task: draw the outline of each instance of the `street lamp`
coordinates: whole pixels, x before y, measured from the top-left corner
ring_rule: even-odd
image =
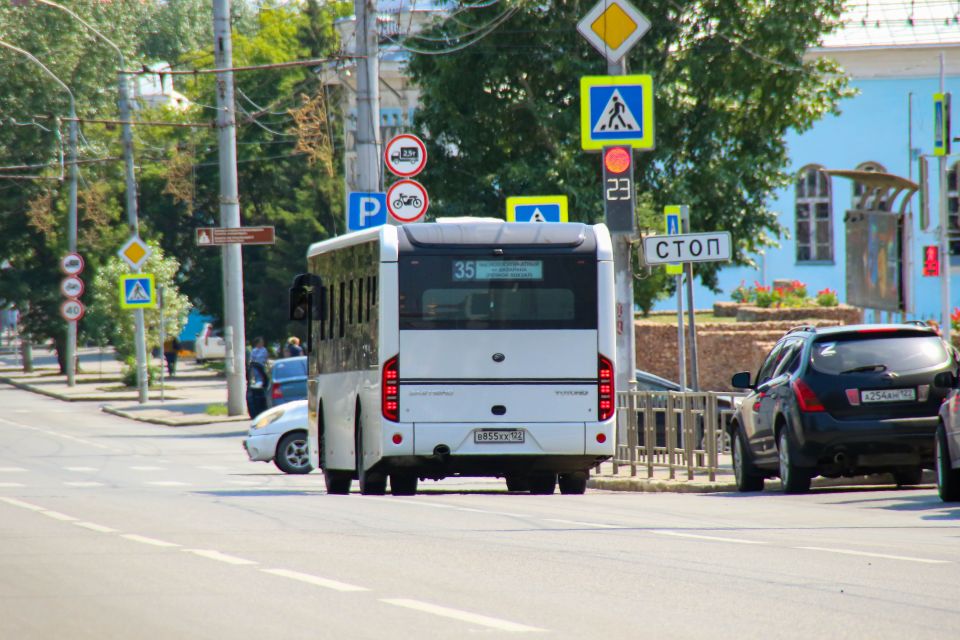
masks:
[[[75,19],[113,49],[117,53],[119,60],[118,85],[118,97],[125,164],[126,186],[126,207],[129,227],[132,235],[138,235],[138,219],[136,186],[134,170],[133,145],[127,79],[124,69],[126,68],[123,54],[119,47],[102,33],[72,10],[56,2],[49,0],[35,0],[35,2],[63,11]],[[135,324],[135,338],[139,403],[145,403],[148,399],[148,384],[145,337],[144,311],[138,307],[134,310]],[[134,272],[140,272],[138,267]]]
[[[69,96],[70,101],[69,114],[70,121],[69,136],[69,153],[70,175],[68,226],[68,243],[70,252],[75,252],[77,248],[77,180],[78,176],[77,159],[77,153],[78,123],[75,108],[75,98],[70,88],[32,54],[16,46],[0,40],[0,45],[23,55],[36,64],[62,88]],[[67,346],[65,360],[68,386],[75,386],[75,361],[77,330],[77,321],[68,321],[67,330]]]

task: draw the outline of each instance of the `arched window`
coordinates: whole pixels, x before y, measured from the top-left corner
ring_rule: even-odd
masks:
[[[796,262],[833,262],[833,240],[830,177],[821,171],[819,165],[809,165],[800,170],[797,178],[795,199],[796,205]]]
[[[871,162],[865,162],[857,166],[857,170],[861,171],[885,173],[887,172],[885,167],[878,163],[870,161]],[[860,199],[865,189],[861,183],[854,182],[852,202],[852,208],[856,209],[859,208]],[[868,201],[863,208],[873,210],[887,211],[889,206],[885,199],[877,202]]]

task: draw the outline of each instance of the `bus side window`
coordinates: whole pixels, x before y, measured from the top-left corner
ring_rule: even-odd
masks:
[[[364,278],[362,277],[357,280],[358,291],[357,292],[357,319],[359,324],[363,324],[365,318],[364,313]],[[366,319],[369,320],[368,315]]]
[[[334,338],[335,294],[335,286],[330,286],[328,289],[328,306],[327,315],[325,319],[327,323],[327,339],[331,340]]]
[[[367,278],[367,283],[366,312],[368,321],[370,320],[373,295],[374,293],[372,283],[373,278],[369,275]]]
[[[348,288],[347,321],[348,324],[353,324],[354,320],[354,288],[354,280],[350,279],[348,284]]]
[[[339,324],[338,336],[342,339],[345,335],[345,290],[346,286],[345,282],[339,282],[339,289],[338,312],[338,326]]]
[[[323,311],[317,319],[319,324],[320,332],[319,340],[322,341],[326,339],[327,332],[326,329],[326,317],[327,309],[325,304],[321,304],[320,307]],[[327,287],[321,287],[317,293],[322,301],[326,302],[327,292]]]

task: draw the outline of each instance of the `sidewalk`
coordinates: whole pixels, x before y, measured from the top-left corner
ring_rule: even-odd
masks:
[[[78,348],[80,366],[73,387],[67,385],[66,376],[60,374],[54,351],[38,346],[33,352],[34,372],[23,373],[19,352],[6,348],[0,351],[0,383],[6,383],[18,388],[68,402],[99,402],[103,411],[129,419],[171,426],[184,426],[249,420],[248,416],[211,415],[207,412],[209,407],[225,406],[227,398],[226,382],[222,374],[198,365],[190,358],[179,360],[175,377],[166,376],[162,394],[159,383],[149,390],[147,403],[139,404],[137,389],[124,387],[121,382],[122,364],[114,358],[112,350],[100,350],[96,348]],[[151,359],[151,364],[159,364],[159,359]]]

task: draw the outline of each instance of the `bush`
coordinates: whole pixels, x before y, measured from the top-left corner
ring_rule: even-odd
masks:
[[[825,289],[818,291],[815,301],[817,305],[824,307],[831,307],[838,306],[839,302],[837,292],[829,288],[825,288]]]
[[[753,287],[748,287],[745,285],[745,281],[741,281],[740,285],[735,288],[731,293],[731,298],[734,302],[741,303],[746,303],[754,300],[756,296],[756,293]]]
[[[122,370],[121,380],[124,386],[131,388],[135,388],[138,386],[137,381],[137,370],[135,358],[129,357],[126,360]],[[152,364],[148,364],[147,368],[148,376],[148,387],[153,385],[160,379],[160,370],[159,366]]]

